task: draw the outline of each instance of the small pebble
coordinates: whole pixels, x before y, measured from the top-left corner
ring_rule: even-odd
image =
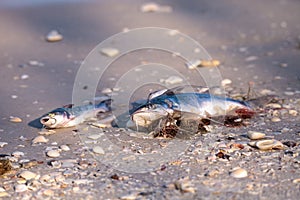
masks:
[[[225,79],[221,81],[221,84],[223,87],[232,83],[233,82],[229,79]]]
[[[40,143],[46,143],[50,140],[48,138],[47,140],[44,136],[40,135],[40,136],[35,137],[32,141],[33,144]]]
[[[88,138],[94,140],[100,139],[99,138],[103,135],[99,134],[93,134],[95,135],[91,135],[86,138]]]
[[[56,133],[56,131],[54,130],[50,130],[46,131],[43,131],[37,132],[41,135],[50,135]]]
[[[58,150],[51,150],[46,153],[46,154],[48,157],[55,158],[60,156],[60,154]]]
[[[18,117],[12,117],[10,120],[11,122],[18,123],[22,122],[22,119]]]
[[[235,178],[244,178],[248,176],[248,173],[245,169],[241,168],[237,168],[233,169],[230,173],[231,176]]]
[[[38,61],[34,60],[30,60],[28,63],[29,65],[34,66],[40,66],[40,67],[44,66],[44,63],[42,63]]]
[[[187,62],[186,65],[188,69],[196,69],[199,65],[200,67],[201,61],[202,60],[195,60],[193,61]]]
[[[51,42],[57,42],[62,40],[63,38],[63,37],[57,30],[53,30],[49,32],[46,37],[46,41]]]
[[[103,94],[108,94],[113,92],[114,91],[110,88],[106,88],[101,91]]]
[[[33,172],[29,171],[24,171],[22,172],[18,175],[26,180],[34,179],[34,178],[38,175]]]
[[[21,74],[21,79],[24,80],[29,78],[29,75],[25,74],[23,74],[22,76]]]
[[[168,35],[173,36],[177,35],[179,32],[179,31],[174,29],[169,31],[168,30]]]
[[[15,188],[15,192],[19,193],[20,192],[24,192],[28,190],[28,187],[24,184],[18,184],[20,185],[16,185]]]
[[[2,197],[6,197],[10,196],[9,193],[8,193],[4,191],[2,192],[0,192],[0,199]]]
[[[102,54],[109,57],[114,57],[118,55],[119,54],[119,50],[114,48],[102,48],[101,51]]]
[[[258,57],[254,56],[250,56],[246,58],[245,61],[248,62],[254,61],[258,59]]]
[[[283,107],[279,104],[277,103],[270,103],[265,106],[267,107],[275,109],[279,109]]]
[[[53,196],[54,195],[54,191],[50,189],[47,189],[43,191],[43,194],[47,196]]]
[[[70,147],[67,145],[61,145],[60,148],[61,150],[66,151],[70,151]]]
[[[133,193],[134,194],[128,194],[120,197],[121,200],[133,200],[137,199],[138,195]]]
[[[19,97],[16,95],[11,95],[12,100],[13,99],[17,99]]]
[[[270,120],[273,122],[280,122],[282,120],[278,117],[274,117]]]
[[[176,84],[184,82],[183,81],[183,79],[177,76],[171,76],[165,80],[163,81],[167,84]]]
[[[140,9],[142,13],[143,11],[144,13],[148,12],[168,12],[166,13],[172,12],[172,7],[168,6],[163,6],[153,2],[149,2],[151,3],[146,3],[142,5]]]
[[[281,63],[280,66],[281,67],[285,68],[289,66],[288,65],[287,63]]]
[[[295,110],[289,110],[289,114],[293,116],[297,116],[298,112]]]
[[[93,147],[93,152],[99,154],[105,154],[105,153],[102,147],[98,146],[94,146],[96,147]]]
[[[5,142],[0,142],[0,148],[2,148],[9,143]]]
[[[296,93],[289,91],[285,91],[284,94],[288,96],[292,96]]]

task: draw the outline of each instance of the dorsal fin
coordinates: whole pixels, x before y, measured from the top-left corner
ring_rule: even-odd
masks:
[[[75,105],[73,104],[66,104],[68,105],[64,105],[63,108],[71,108]]]

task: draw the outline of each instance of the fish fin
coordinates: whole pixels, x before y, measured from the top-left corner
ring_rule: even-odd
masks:
[[[182,85],[184,86],[179,86],[172,88],[168,89],[164,89],[153,92],[148,95],[148,102],[149,102],[153,99],[160,96],[165,95],[174,95],[179,93],[186,89],[192,90],[192,92],[200,93],[202,94],[206,94],[210,93],[210,90],[213,89],[220,88],[216,86],[215,87],[211,87],[211,88],[203,86],[189,85]]]
[[[71,108],[75,105],[73,104],[66,104],[68,105],[64,105],[63,108]]]

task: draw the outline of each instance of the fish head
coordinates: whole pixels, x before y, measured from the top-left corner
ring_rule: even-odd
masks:
[[[148,104],[143,106],[142,106],[136,110],[136,111],[131,114],[131,119],[136,125],[146,127],[150,125],[154,122],[164,117],[168,116],[171,112],[171,110],[167,108],[162,105],[158,104]]]
[[[58,109],[51,112],[50,112],[44,116],[40,119],[41,124],[48,128],[59,128],[63,127],[71,120],[69,115],[68,112],[63,109]]]

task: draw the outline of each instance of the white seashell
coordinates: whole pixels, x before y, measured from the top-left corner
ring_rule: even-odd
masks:
[[[233,82],[229,79],[223,79],[221,82],[221,84],[223,87],[232,83]]]
[[[21,192],[24,192],[28,190],[28,187],[24,184],[19,184],[15,186],[15,192],[19,192],[17,193]]]
[[[60,154],[58,150],[50,150],[45,154],[49,157],[55,158],[60,156]]]
[[[33,144],[40,143],[46,143],[50,140],[48,138],[47,140],[44,136],[40,135],[40,136],[35,137],[32,141]]]
[[[254,61],[258,59],[258,57],[254,56],[250,56],[246,58],[245,61],[248,62]]]
[[[96,147],[93,147],[93,152],[99,154],[105,154],[105,153],[102,147],[98,146],[94,146]]]
[[[16,151],[12,153],[13,156],[19,158],[19,157],[23,157],[25,155],[24,152],[18,151]]]
[[[67,145],[62,145],[61,144],[60,149],[64,151],[69,151],[70,149],[71,148]]]
[[[280,122],[282,120],[278,117],[274,117],[270,120],[273,122]]]
[[[49,189],[45,189],[43,192],[44,195],[49,196],[53,196],[54,195],[54,191]]]
[[[0,199],[2,197],[6,197],[10,196],[9,193],[8,193],[4,191],[2,193],[0,190]]]
[[[6,190],[2,187],[0,187],[0,192],[6,192]]]
[[[298,112],[295,110],[289,110],[289,114],[293,116],[297,116]]]
[[[248,173],[245,169],[241,168],[237,168],[233,169],[230,173],[231,176],[235,178],[244,178],[248,176]]]
[[[253,140],[262,139],[265,137],[265,134],[260,132],[252,131],[248,131],[248,132],[247,136],[251,139]]]
[[[283,144],[279,141],[273,139],[271,140],[263,140],[255,142],[255,146],[259,149],[261,150],[265,150],[280,149],[278,150],[284,149],[284,148]]]
[[[91,135],[86,138],[88,138],[94,140],[100,139],[99,138],[103,135],[99,134],[93,134],[95,135]]]
[[[38,175],[33,172],[29,171],[24,171],[22,172],[18,175],[26,180],[34,179],[34,178]]]
[[[8,144],[7,142],[0,142],[0,148],[1,148]]]
[[[103,94],[108,94],[113,92],[111,88],[106,88],[101,91]]]
[[[176,84],[184,82],[183,81],[183,79],[177,76],[171,76],[165,80],[163,81],[167,84]]]
[[[53,30],[51,31],[47,34],[46,39],[48,42],[57,42],[62,40],[63,38],[63,37],[57,30]]]
[[[22,122],[22,119],[18,117],[12,117],[10,120],[11,122],[18,123]]]
[[[24,80],[29,78],[29,75],[25,74],[23,74],[22,76],[21,74],[21,79]]]
[[[271,107],[269,108],[278,109],[283,107],[279,104],[277,103],[276,103],[270,103],[265,106],[267,107]]]
[[[119,54],[119,50],[114,48],[102,48],[101,51],[102,54],[109,57],[114,57],[118,55]]]
[[[141,11],[144,12],[157,12],[159,9],[159,5],[155,3],[150,2],[152,3],[147,3],[142,5],[141,7]]]
[[[186,65],[188,69],[195,69],[199,66],[201,65],[201,60],[196,60],[188,62],[187,61]]]

